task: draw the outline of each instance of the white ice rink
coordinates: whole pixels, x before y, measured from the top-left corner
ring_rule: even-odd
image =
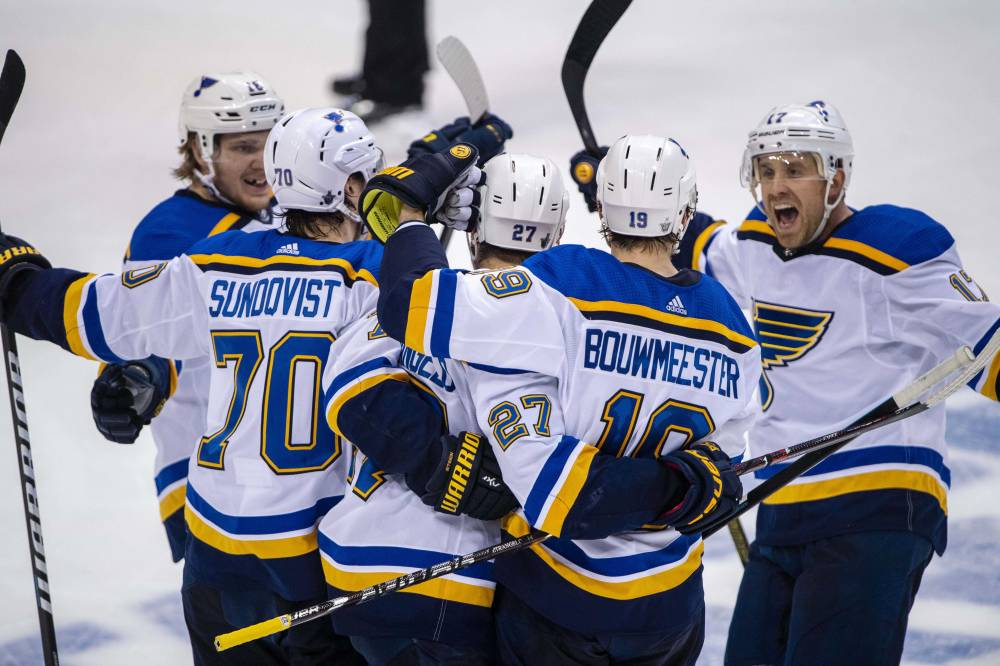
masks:
[[[945,224],[955,236],[967,269],[990,294],[1000,294],[997,217],[1000,87],[1000,4],[978,0],[862,0],[756,2],[637,0],[600,51],[586,86],[592,125],[604,144],[626,132],[669,134],[683,143],[698,165],[701,209],[718,217],[740,221],[752,200],[738,185],[738,165],[746,132],[776,103],[822,98],[839,106],[853,133],[857,157],[848,201],[855,206],[889,202],[921,209]],[[147,210],[172,192],[177,105],[185,84],[203,71],[254,68],[275,85],[290,108],[329,105],[328,79],[358,67],[365,17],[363,0],[240,1],[0,0],[0,49],[17,48],[28,67],[27,85],[0,152],[0,217],[5,231],[31,239],[57,266],[116,272],[131,230]],[[88,392],[97,367],[48,345],[23,341],[22,362],[55,615],[63,665],[182,664],[190,661],[179,603],[180,568],[171,564],[154,497],[152,441],[146,435],[134,446],[111,445],[98,435],[91,421]],[[999,664],[1000,653],[1000,408],[970,394],[953,403],[949,551],[930,565],[912,617],[904,660],[911,664]],[[563,53],[586,3],[582,0],[502,0],[491,2],[430,1],[431,42],[452,33],[464,40],[479,61],[495,110],[515,127],[510,149],[548,155],[562,165],[581,146],[558,80]],[[0,427],[0,664],[40,664],[37,625],[13,443],[5,415]],[[706,559],[708,635],[701,663],[719,665],[740,567],[725,533],[710,540]],[[426,111],[375,129],[393,158],[401,155],[405,142],[465,111],[447,75],[437,68],[429,74]],[[574,193],[565,241],[597,245],[596,223]],[[461,242],[451,250],[456,264],[468,265]]]

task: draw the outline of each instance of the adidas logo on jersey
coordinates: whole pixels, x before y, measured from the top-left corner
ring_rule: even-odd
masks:
[[[293,242],[282,246],[277,249],[275,253],[277,254],[296,255],[300,255],[298,244],[297,242]]]
[[[684,315],[688,314],[686,309],[683,304],[679,296],[675,296],[666,306],[666,310],[667,310],[676,314]]]

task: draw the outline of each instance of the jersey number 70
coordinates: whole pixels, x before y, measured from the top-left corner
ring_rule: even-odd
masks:
[[[335,336],[324,332],[289,332],[270,348],[266,356],[267,368],[261,412],[260,455],[276,474],[291,474],[323,470],[341,455],[341,441],[321,417],[321,375]],[[197,457],[199,466],[223,470],[225,453],[230,439],[244,417],[250,388],[265,358],[259,330],[240,331],[212,331],[212,337],[216,368],[232,368],[234,387],[225,422],[217,432],[201,438]],[[295,414],[293,389],[298,372],[311,373],[312,397],[310,415]],[[293,421],[295,417],[310,419],[307,441],[293,442]]]

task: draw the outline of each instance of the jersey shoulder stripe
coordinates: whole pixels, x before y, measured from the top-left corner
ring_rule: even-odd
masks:
[[[746,352],[757,345],[744,315],[730,294],[714,278],[692,271],[682,271],[673,278],[664,278],[640,267],[620,262],[607,252],[573,245],[556,247],[533,256],[524,264],[534,275],[559,292],[577,307],[586,318],[618,321],[718,342],[738,353]]]
[[[254,218],[234,211],[225,205],[205,201],[189,190],[184,189],[157,205],[141,220],[134,231],[125,257],[126,261],[163,261],[180,255],[197,242],[209,236],[241,228]]]
[[[954,240],[947,229],[920,211],[889,205],[875,205],[856,211],[820,245],[792,256],[804,254],[816,254],[835,257],[856,263],[884,276],[894,275],[914,265],[923,263],[939,256],[953,246]],[[758,208],[754,208],[737,231],[737,239],[757,241],[771,246],[780,257],[784,258],[775,234]]]
[[[954,239],[945,227],[921,211],[890,205],[872,205],[857,211],[843,224],[837,228],[824,245],[824,249],[853,251],[898,271],[936,258],[954,245]]]
[[[377,276],[383,248],[375,241],[357,241],[343,244],[322,242],[287,235],[274,230],[251,234],[232,232],[218,235],[198,242],[188,252],[189,259],[204,272],[218,272],[251,275],[274,271],[317,272],[327,271],[340,273],[349,287],[359,280],[378,286]]]

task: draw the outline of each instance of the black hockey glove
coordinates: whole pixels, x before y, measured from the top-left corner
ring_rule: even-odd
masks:
[[[596,157],[585,150],[579,151],[571,157],[570,164],[572,177],[584,199],[590,212],[596,212],[597,208],[596,196],[597,188],[595,177],[599,163],[609,149],[608,145],[599,147],[600,155]]]
[[[0,233],[0,301],[6,298],[6,292],[14,275],[23,270],[50,269],[52,264],[43,256],[30,244],[19,238]]]
[[[443,151],[459,140],[459,135],[471,128],[469,117],[461,116],[451,123],[429,132],[421,138],[410,143],[407,149],[407,158],[410,159]]]
[[[475,165],[478,155],[477,149],[470,144],[458,143],[443,152],[416,157],[396,166],[387,168],[368,181],[360,199],[360,210],[363,221],[373,237],[384,243],[400,224],[399,216],[404,205],[424,212],[424,221],[429,222],[434,221],[452,190],[479,184],[483,175]]]
[[[436,511],[455,515],[462,514],[482,520],[494,520],[505,516],[518,506],[517,500],[503,481],[499,466],[489,442],[484,437],[463,431],[458,437],[446,435],[441,438],[442,454],[436,470],[431,477],[421,498],[424,503],[434,507]]]
[[[708,516],[723,515],[735,509],[742,497],[743,491],[739,476],[733,471],[730,459],[718,446],[711,442],[703,442],[688,448],[674,451],[662,458],[663,463],[680,473],[690,486],[680,502],[656,519],[655,523],[664,523],[684,534],[701,532],[702,520]]]
[[[474,125],[470,124],[469,118],[464,116],[457,119],[452,123],[432,131],[422,138],[411,143],[407,152],[408,159],[444,151],[456,142],[471,144],[479,150],[478,166],[482,167],[487,161],[503,151],[505,141],[513,137],[512,128],[504,121],[494,114],[487,114]]]
[[[161,410],[170,394],[170,371],[169,362],[155,356],[144,360],[105,366],[94,383],[91,394],[92,413],[96,427],[107,440],[125,444],[134,443],[144,425],[148,425]]]

